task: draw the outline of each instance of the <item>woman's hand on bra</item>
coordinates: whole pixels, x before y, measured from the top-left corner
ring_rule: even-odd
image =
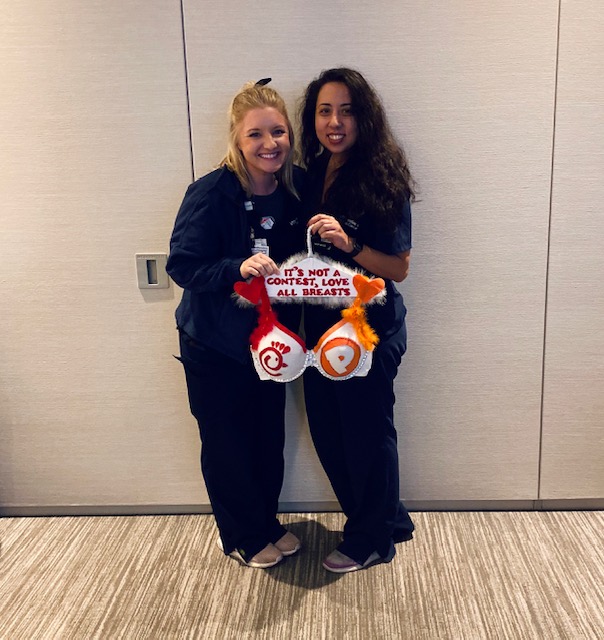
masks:
[[[268,256],[263,253],[257,253],[244,260],[240,267],[240,272],[243,279],[246,279],[250,277],[267,276],[278,274],[279,270],[275,262]]]
[[[311,229],[311,233],[320,235],[321,239],[332,243],[337,248],[349,253],[352,249],[352,243],[349,237],[344,231],[338,221],[332,216],[320,213],[312,217],[308,222],[307,226]]]

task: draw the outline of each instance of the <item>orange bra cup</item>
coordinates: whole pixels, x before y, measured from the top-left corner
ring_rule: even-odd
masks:
[[[323,372],[334,378],[343,378],[352,375],[358,366],[361,358],[361,348],[359,344],[349,338],[343,337],[335,337],[325,342],[321,349],[319,360]]]
[[[371,354],[359,341],[355,329],[351,323],[345,320],[341,320],[323,334],[314,350],[315,356],[319,370],[326,377],[337,380],[347,379],[356,375],[367,375],[368,369],[365,365]]]

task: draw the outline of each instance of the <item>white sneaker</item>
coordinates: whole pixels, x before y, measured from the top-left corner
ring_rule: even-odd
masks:
[[[291,556],[298,552],[302,546],[300,541],[295,535],[288,531],[273,545],[281,552],[283,556]]]
[[[236,549],[227,554],[238,561],[242,564],[249,567],[262,569],[269,568],[276,565],[283,560],[283,555],[275,545],[269,543],[266,547],[256,554],[249,560],[245,560],[240,551]],[[217,544],[220,550],[224,552],[224,548],[221,539],[218,537]]]

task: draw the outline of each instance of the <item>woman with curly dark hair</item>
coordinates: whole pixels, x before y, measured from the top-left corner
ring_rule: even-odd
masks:
[[[393,417],[395,400],[393,382],[406,347],[405,308],[402,297],[392,281],[402,282],[408,275],[411,244],[411,220],[410,203],[414,198],[413,182],[404,153],[389,128],[381,102],[375,91],[358,71],[346,68],[324,70],[307,88],[301,107],[301,151],[308,173],[304,201],[313,238],[313,250],[370,276],[384,278],[386,285],[386,303],[370,305],[366,317],[379,338],[370,371],[366,376],[334,381],[323,376],[314,368],[307,369],[304,375],[306,406],[312,437],[319,457],[347,519],[341,543],[323,562],[325,569],[338,573],[354,571],[382,562],[389,562],[395,555],[394,543],[411,539],[414,526],[399,496],[399,476],[397,438]],[[317,344],[321,335],[340,318],[339,309],[307,304],[304,313],[307,344]]]

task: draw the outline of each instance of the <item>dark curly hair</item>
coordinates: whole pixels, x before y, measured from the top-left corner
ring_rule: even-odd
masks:
[[[311,170],[324,150],[315,133],[315,114],[318,95],[324,85],[331,82],[344,83],[350,92],[353,113],[356,119],[357,137],[346,161],[338,170],[335,180],[326,194],[326,207],[333,207],[335,213],[344,213],[351,218],[358,218],[364,213],[370,213],[384,229],[393,230],[399,220],[404,202],[415,199],[414,182],[403,150],[394,137],[388,124],[383,106],[377,93],[358,71],[348,68],[326,69],[307,86],[300,109],[301,133],[301,153],[303,161],[307,168]]]

